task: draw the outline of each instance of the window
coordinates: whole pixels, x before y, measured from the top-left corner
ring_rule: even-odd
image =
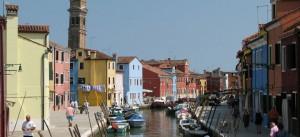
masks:
[[[75,17],[75,24],[78,25],[79,23],[80,18],[79,17]]]
[[[73,63],[71,61],[70,66],[71,71],[73,68]]]
[[[289,45],[285,48],[287,48],[286,50],[286,54],[287,58],[286,56],[286,61],[287,65],[286,65],[288,69],[296,68],[296,49],[295,45],[296,46],[295,44],[290,44],[292,45]]]
[[[80,69],[84,69],[84,63],[81,62],[80,65]]]
[[[110,62],[108,62],[108,69],[110,69]]]
[[[281,62],[280,63],[281,56],[280,51],[281,53],[280,47],[281,49],[280,44],[275,44],[275,64],[280,64]]]
[[[61,52],[61,61],[64,61],[64,52]]]
[[[142,79],[140,79],[140,85],[142,85]]]
[[[119,65],[119,69],[122,70],[123,70],[123,65]]]
[[[137,78],[137,87],[139,84],[139,80]]]
[[[70,85],[74,84],[73,83],[73,77],[70,77]]]
[[[110,84],[110,77],[108,77],[108,84]]]
[[[115,63],[113,61],[112,66],[113,71],[115,68]]]
[[[55,56],[57,61],[58,59],[59,61],[59,51],[56,51]]]
[[[298,94],[292,93],[290,96],[289,100],[288,101],[288,105],[289,105],[291,109],[290,113],[291,111],[291,117],[296,117],[297,115],[297,103],[296,105],[297,101],[296,103],[297,99],[296,101],[297,97],[296,99],[297,95]]]
[[[78,77],[78,84],[85,84],[85,78]]]
[[[84,17],[83,19],[83,25],[87,24],[86,23],[86,21]]]
[[[283,63],[282,67],[282,71],[286,71],[286,46],[283,46],[282,49],[282,65]]]
[[[132,84],[132,80],[130,78],[129,83],[131,86]]]
[[[140,67],[138,64],[138,69],[139,71]]]
[[[275,4],[272,4],[272,19],[274,19],[276,15],[276,8]]]
[[[78,56],[82,57],[80,56],[82,56],[82,52],[78,52]]]
[[[55,75],[55,84],[58,84],[59,82],[59,74],[57,72]]]
[[[134,71],[134,67],[135,67],[133,64],[133,69]]]
[[[49,62],[49,80],[53,80],[53,66],[52,62]]]
[[[74,25],[75,23],[75,17],[71,17],[71,24]]]
[[[60,83],[63,84],[64,82],[64,75],[62,73],[60,76]]]
[[[113,76],[113,84],[115,84],[115,78]]]

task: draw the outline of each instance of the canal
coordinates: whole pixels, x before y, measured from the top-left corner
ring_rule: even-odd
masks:
[[[159,109],[161,110],[155,109],[144,109],[140,111],[144,117],[146,121],[146,123],[145,127],[141,128],[131,128],[129,133],[126,135],[120,135],[114,134],[115,135],[110,135],[108,136],[115,137],[123,136],[130,137],[180,137],[179,131],[178,131],[177,127],[176,118],[171,116],[166,115],[166,114],[165,110]]]

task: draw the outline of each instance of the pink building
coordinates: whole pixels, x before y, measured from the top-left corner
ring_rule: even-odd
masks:
[[[65,107],[70,101],[70,50],[51,41],[50,42],[50,46],[52,50],[52,56],[49,58],[52,58],[49,63],[49,68],[50,72],[49,76],[50,82],[50,96],[51,104],[54,110],[58,110]]]

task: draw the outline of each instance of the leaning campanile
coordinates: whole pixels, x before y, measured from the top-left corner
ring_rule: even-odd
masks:
[[[68,10],[70,14],[69,19],[68,41],[68,47],[72,49],[82,48],[86,48],[86,34],[87,36],[86,29],[86,25],[87,7],[87,0],[70,0],[70,7]]]

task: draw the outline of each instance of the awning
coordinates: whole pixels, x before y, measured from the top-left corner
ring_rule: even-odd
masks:
[[[146,93],[152,93],[153,91],[152,90],[144,89],[143,88],[143,92]]]

